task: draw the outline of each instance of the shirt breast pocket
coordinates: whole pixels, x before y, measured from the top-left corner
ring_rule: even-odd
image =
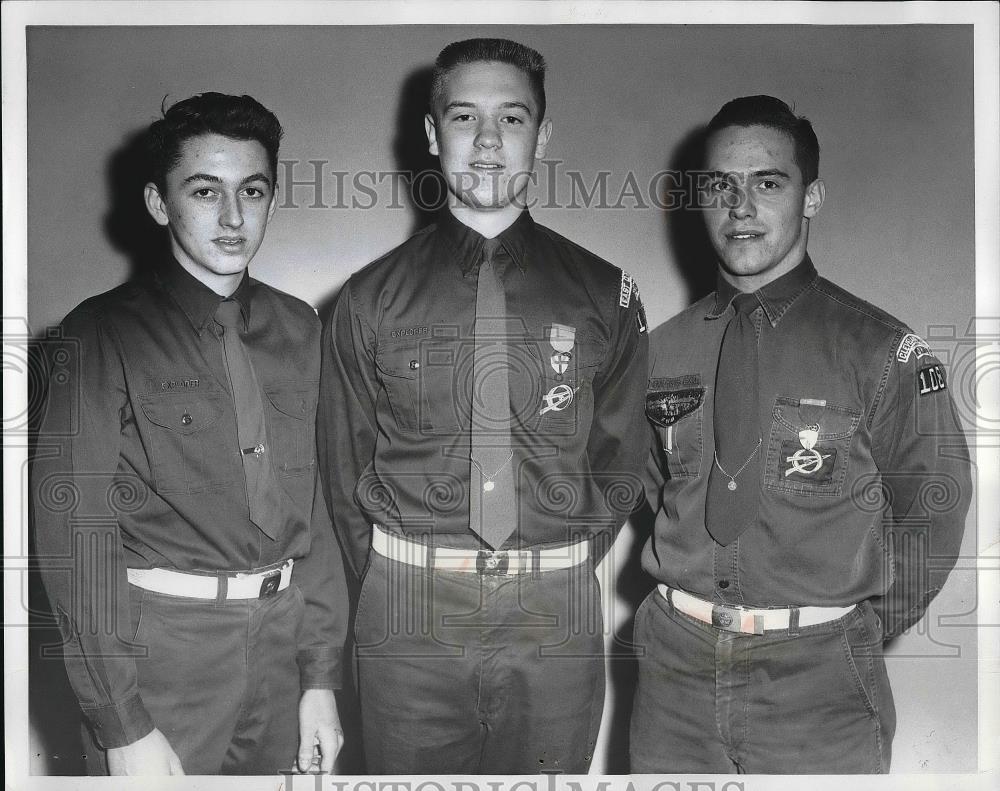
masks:
[[[806,399],[777,396],[772,411],[772,422],[766,458],[765,483],[767,489],[796,495],[837,496],[841,494],[847,473],[852,439],[861,421],[861,410],[830,404],[824,400]]]
[[[315,465],[315,420],[318,380],[289,383],[279,383],[267,386],[265,390],[270,407],[267,417],[274,453],[275,470],[283,477],[299,476],[312,471]]]
[[[147,421],[144,427],[154,485],[159,493],[193,493],[232,484],[242,478],[242,467],[237,446],[235,420],[228,394],[221,393],[202,393],[195,397],[185,394],[168,393],[148,396],[140,401],[141,410]]]
[[[427,340],[390,346],[380,349],[376,356],[376,366],[397,427],[403,432],[438,433],[452,433],[459,430],[461,406],[455,378],[460,365],[460,358],[467,346],[471,355],[471,346],[447,339],[443,340]]]
[[[704,449],[703,429],[704,409],[704,387],[684,387],[679,389],[666,390],[658,388],[647,389],[646,404],[646,417],[657,431],[670,479],[696,478],[700,475]]]
[[[529,343],[525,346],[533,357],[540,358],[537,363],[542,371],[540,392],[536,394],[535,406],[531,411],[541,433],[558,436],[573,435],[582,429],[587,434],[593,417],[594,403],[593,383],[604,359],[606,349],[604,343],[578,332],[573,348],[568,352],[560,352],[544,344]]]

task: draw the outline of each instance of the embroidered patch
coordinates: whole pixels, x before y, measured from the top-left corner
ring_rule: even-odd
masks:
[[[159,390],[190,389],[200,388],[201,383],[200,377],[179,377],[177,378],[160,380],[159,385]]]
[[[689,389],[647,392],[645,411],[647,418],[659,426],[667,428],[677,423],[680,419],[696,410],[703,403],[704,388],[689,388]]]
[[[429,334],[429,326],[417,326],[415,327],[411,327],[392,330],[390,334],[391,338],[396,339],[404,337],[409,337],[420,336]]]
[[[784,479],[794,481],[806,481],[814,483],[828,483],[832,480],[837,458],[837,448],[815,444],[811,449],[804,448],[798,441],[782,441],[779,460],[779,469]]]
[[[918,395],[923,396],[936,392],[942,391],[947,389],[945,374],[941,364],[936,364],[922,368],[918,372]]]
[[[565,384],[559,384],[552,388],[543,397],[544,405],[538,414],[544,414],[550,411],[561,411],[565,409],[572,403],[575,392],[579,388],[573,388]]]
[[[898,361],[903,363],[907,362],[912,354],[916,354],[916,359],[920,359],[931,354],[931,351],[927,345],[920,337],[913,333],[909,333],[903,337],[897,350],[896,357]]]
[[[622,308],[628,308],[632,297],[634,282],[632,276],[625,271],[621,269],[621,277],[619,303]]]

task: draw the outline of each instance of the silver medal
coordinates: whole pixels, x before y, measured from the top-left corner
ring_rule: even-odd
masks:
[[[735,480],[730,480],[728,484],[727,483],[727,488],[731,491],[735,491],[737,488],[737,484]]]
[[[818,441],[819,426],[809,426],[809,427],[802,429],[798,432],[798,437],[803,448],[811,451]]]
[[[495,487],[494,481],[487,480],[483,485],[483,492],[491,492]]]

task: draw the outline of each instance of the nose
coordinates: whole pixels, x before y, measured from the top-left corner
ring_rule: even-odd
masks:
[[[737,185],[732,194],[732,203],[729,213],[730,217],[735,220],[754,218],[756,215],[756,210],[754,198],[750,190],[741,185]]]
[[[480,148],[488,148],[492,149],[502,147],[502,139],[499,127],[495,120],[491,118],[484,118],[479,124],[475,140],[475,145]]]
[[[230,196],[226,198],[222,207],[219,220],[220,224],[228,228],[240,228],[244,222],[242,207],[239,200],[234,196]]]

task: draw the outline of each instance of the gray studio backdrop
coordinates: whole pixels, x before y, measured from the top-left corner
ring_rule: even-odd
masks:
[[[431,168],[422,131],[422,96],[427,68],[440,48],[451,40],[478,35],[514,37],[542,51],[550,66],[547,91],[554,132],[546,162],[538,170],[536,218],[627,270],[638,279],[651,325],[659,324],[705,291],[711,266],[690,215],[669,209],[680,187],[665,173],[690,161],[692,134],[730,97],[763,92],[783,98],[813,121],[820,140],[828,200],[812,229],[810,251],[820,273],[904,319],[952,364],[952,383],[961,381],[965,334],[974,310],[973,30],[968,26],[598,26],[394,27],[253,27],[31,28],[28,32],[28,321],[37,336],[89,295],[115,287],[141,266],[146,228],[130,150],[132,135],[156,117],[159,105],[207,90],[251,94],[275,111],[287,129],[282,151],[280,206],[252,269],[254,275],[323,309],[352,272],[407,238],[428,216],[416,208],[398,172]],[[899,716],[893,771],[971,771],[977,764],[975,574],[957,571],[923,623],[893,645],[889,665]],[[38,657],[53,631],[32,630],[31,698],[32,766],[35,773],[77,773],[76,719],[58,660]],[[629,526],[605,569],[610,632],[625,636],[637,597],[649,589],[633,558],[641,537]],[[630,687],[629,662],[616,660],[595,771],[622,772]],[[439,186],[433,178],[415,179],[428,204]],[[45,599],[33,585],[32,602],[44,624]],[[975,513],[966,536],[967,557],[974,555]],[[357,769],[354,737],[342,764]],[[354,724],[348,700],[344,711],[350,737]],[[969,397],[953,385],[956,399]]]

